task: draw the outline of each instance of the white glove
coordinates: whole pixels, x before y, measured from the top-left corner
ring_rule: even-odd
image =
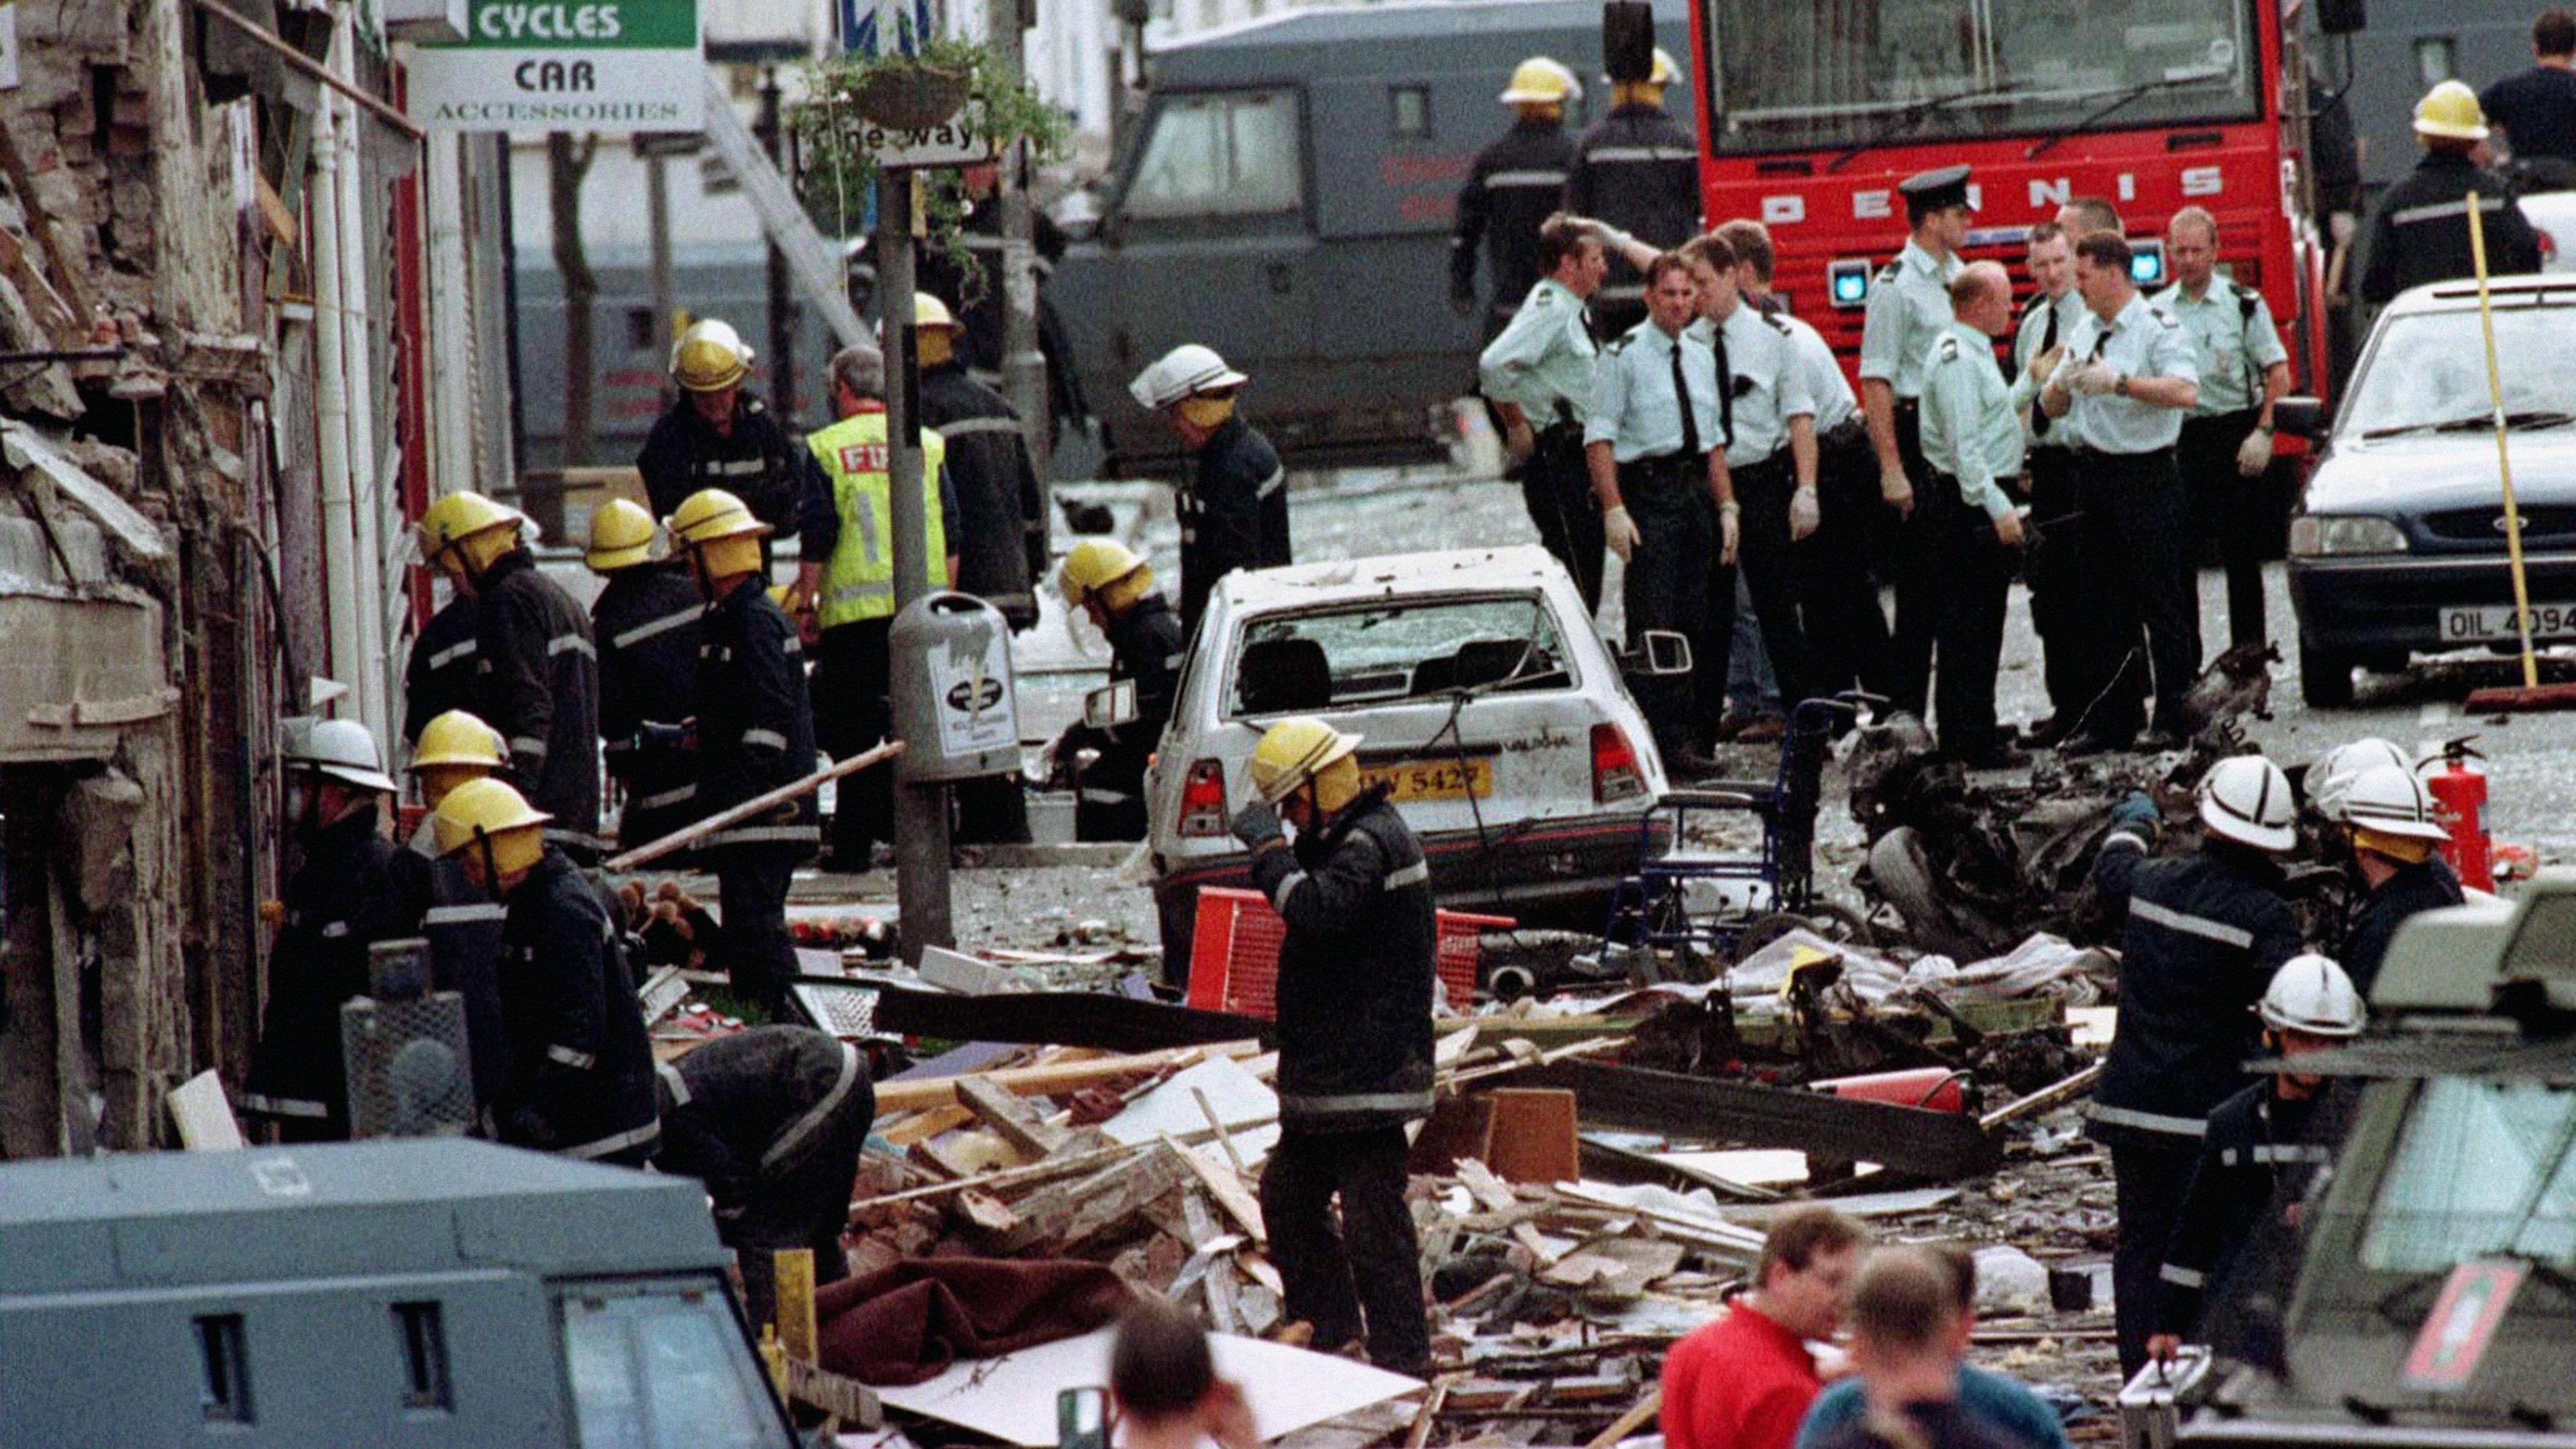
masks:
[[[1624,505],[1610,509],[1603,517],[1603,526],[1606,544],[1624,565],[1630,560],[1633,550],[1641,541],[1641,535]]]
[[[1721,553],[1719,562],[1722,567],[1735,565],[1738,561],[1740,540],[1740,510],[1731,505],[1721,507],[1719,515],[1721,543]]]
[[[2236,454],[2237,471],[2246,478],[2259,478],[2266,473],[2273,457],[2274,437],[2269,429],[2258,428],[2247,435]]]
[[[1798,487],[1793,493],[1789,508],[1789,520],[1790,534],[1793,541],[1803,540],[1814,534],[1820,526],[1820,509],[1817,492],[1813,485]]]
[[[2096,360],[2080,365],[2065,380],[2066,387],[2076,393],[2093,396],[2111,393],[2121,376],[2107,363]]]

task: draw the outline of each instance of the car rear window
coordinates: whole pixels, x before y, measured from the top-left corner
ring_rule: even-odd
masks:
[[[2473,310],[2391,317],[2354,383],[2342,430],[2346,435],[2369,435],[2489,420],[2493,411],[2479,318]],[[2576,306],[2498,308],[2494,316],[2497,363],[2506,413],[2576,413]]]
[[[1531,594],[1467,599],[1381,600],[1346,608],[1253,618],[1244,628],[1228,702],[1228,718],[1322,711],[1416,699],[1445,699],[1462,690],[1478,693],[1572,687],[1574,681],[1559,628],[1543,596]]]

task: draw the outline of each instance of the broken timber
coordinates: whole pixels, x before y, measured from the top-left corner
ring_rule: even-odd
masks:
[[[1509,1078],[1514,1085],[1568,1088],[1576,1093],[1580,1118],[1588,1125],[1624,1130],[1719,1138],[1752,1146],[1800,1149],[1832,1159],[1872,1161],[1897,1171],[1939,1178],[1973,1176],[1994,1166],[1998,1148],[1973,1118],[1800,1090],[1775,1088],[1568,1059],[1522,1071]]]
[[[1095,1047],[1114,1051],[1133,1052],[1248,1039],[1272,1042],[1276,1024],[1256,1017],[1195,1009],[1095,992],[1044,992],[967,996],[869,981],[864,988],[878,993],[872,1023],[882,1032],[969,1041]],[[819,977],[836,988],[851,988],[854,983],[839,977]]]

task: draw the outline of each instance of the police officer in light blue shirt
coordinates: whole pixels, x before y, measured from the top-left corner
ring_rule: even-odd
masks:
[[[2053,427],[2066,426],[2076,452],[2081,504],[2086,520],[2082,574],[2094,593],[2085,615],[2102,630],[2094,649],[2111,670],[2111,683],[2062,748],[2073,754],[2130,747],[2142,723],[2152,662],[2155,733],[2178,741],[2186,731],[2182,700],[2199,667],[2200,651],[2189,558],[2187,508],[2173,454],[2184,414],[2198,399],[2198,369],[2189,337],[2173,317],[2150,306],[2132,281],[2132,248],[2117,234],[2095,231],[2076,243],[2077,284],[2088,309],[2038,399]]]
[[[1588,608],[1597,611],[1603,571],[1602,524],[1584,460],[1583,425],[1588,414],[1597,354],[1586,306],[1608,272],[1603,243],[1579,222],[1559,212],[1539,227],[1536,255],[1544,273],[1479,359],[1483,395],[1503,420],[1507,446],[1519,469],[1524,501],[1544,547],[1568,567]]]
[[[1715,353],[1688,329],[1697,311],[1697,291],[1688,262],[1676,253],[1657,256],[1647,269],[1648,318],[1607,346],[1599,359],[1585,438],[1587,461],[1609,548],[1625,562],[1623,594],[1630,648],[1640,649],[1647,630],[1674,630],[1690,640],[1696,666],[1724,643],[1706,636],[1712,573],[1736,560],[1739,516],[1723,451],[1727,443]],[[1685,775],[1709,773],[1714,768],[1692,745],[1702,725],[1688,678],[1640,679],[1639,698],[1667,767]],[[1723,658],[1713,674],[1722,689]]]
[[[1942,612],[1936,640],[1937,722],[1941,751],[1972,769],[1999,767],[2020,762],[1997,737],[1995,689],[2010,583],[2024,538],[2016,494],[2024,464],[2023,424],[2010,387],[1995,360],[1993,341],[2013,326],[2010,278],[2001,265],[1987,260],[1967,266],[1950,285],[1954,321],[1926,351],[1921,437],[1931,486],[1918,498],[1917,509],[1937,547]]]
[[[2073,730],[2082,709],[2107,681],[2086,649],[2079,557],[2082,519],[2070,432],[2036,406],[2038,390],[2065,355],[2066,344],[2087,309],[2074,284],[2073,237],[2053,221],[2034,225],[2027,239],[2026,265],[2035,287],[2014,341],[2014,404],[2028,422],[2028,447],[2025,468],[2032,533],[2023,560],[2032,626],[2042,645],[2043,677],[2054,713],[2032,725],[2024,737],[2036,744],[2053,744]]]
[[[1956,165],[1916,174],[1900,183],[1912,235],[1895,260],[1877,274],[1868,292],[1857,372],[1871,445],[1879,465],[1881,497],[1900,519],[1910,518],[1922,487],[1924,467],[1919,442],[1919,402],[1926,351],[1951,320],[1947,286],[1962,264],[1956,250],[1964,244],[1973,212],[1969,198],[1969,167]],[[1909,527],[1899,527],[1892,566],[1897,602],[1889,691],[1894,707],[1921,715],[1926,711],[1933,639],[1941,606],[1932,583],[1932,545]]]

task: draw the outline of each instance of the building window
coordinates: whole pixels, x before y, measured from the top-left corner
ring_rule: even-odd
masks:
[[[655,347],[654,311],[649,307],[627,307],[624,311],[627,350],[632,351],[652,351]]]
[[[1293,211],[1302,204],[1302,165],[1295,98],[1290,91],[1259,91],[1172,97],[1160,107],[1122,208],[1131,216],[1147,217],[1266,214]]]
[[[1391,132],[1397,138],[1425,138],[1431,134],[1430,96],[1426,86],[1397,86],[1390,88]]]
[[[2415,41],[2415,54],[2422,85],[2429,87],[2456,77],[2456,38],[2449,36],[2419,36]]]

